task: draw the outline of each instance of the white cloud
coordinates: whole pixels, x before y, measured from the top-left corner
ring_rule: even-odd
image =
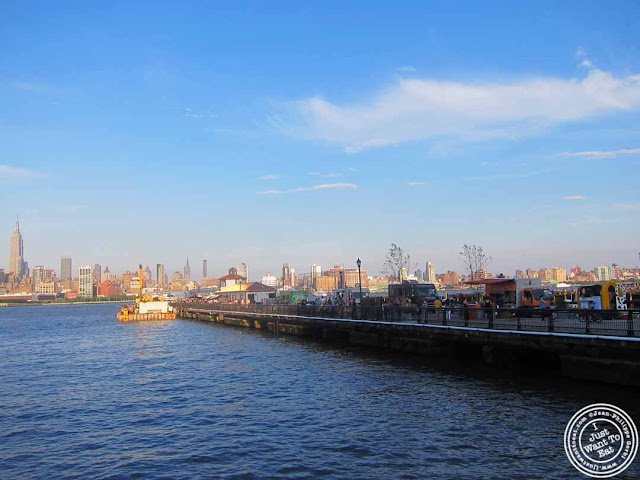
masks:
[[[357,185],[349,183],[334,183],[332,184],[323,184],[317,185],[310,187],[298,187],[293,189],[283,190],[271,190],[256,192],[259,195],[274,195],[290,193],[294,193],[308,191],[321,190],[344,189],[356,189]]]
[[[44,176],[42,173],[22,168],[7,166],[9,165],[0,165],[0,183],[12,183],[10,182],[25,180],[37,178]]]
[[[279,179],[281,175],[277,174],[268,174],[260,177],[259,178],[263,180],[268,180]]]
[[[427,182],[421,181],[409,181],[408,184],[410,186],[420,186],[427,185]]]
[[[635,148],[631,149],[622,149],[610,151],[594,151],[572,152],[565,152],[558,155],[558,156],[566,158],[580,158],[595,159],[610,158],[624,156],[636,155],[640,155],[640,148]]]
[[[564,200],[569,200],[573,201],[580,200],[585,200],[585,196],[581,195],[568,195],[563,197]]]
[[[416,70],[416,68],[412,66],[408,65],[404,65],[406,66],[402,66],[397,69],[400,72],[415,72]]]
[[[336,104],[318,96],[287,104],[289,116],[273,125],[284,133],[301,138],[325,141],[339,145],[350,153],[408,142],[447,137],[459,141],[478,141],[499,137],[513,138],[523,135],[535,135],[557,125],[613,113],[640,110],[640,74],[618,77],[609,72],[592,67],[583,78],[564,78],[542,77],[499,82],[472,82],[442,81],[433,79],[401,78],[393,85],[380,91],[371,98],[355,104]]]
[[[353,167],[348,168],[349,171],[354,172],[358,172],[359,170],[360,169]]]

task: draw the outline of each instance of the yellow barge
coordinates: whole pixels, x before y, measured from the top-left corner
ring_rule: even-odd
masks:
[[[123,306],[116,316],[117,320],[123,322],[147,321],[168,320],[176,320],[176,313],[170,305],[168,301],[165,301],[163,297],[152,297],[148,295],[143,295],[143,280],[142,267],[140,264],[139,269],[139,280],[140,284],[139,295],[135,300],[137,304]]]

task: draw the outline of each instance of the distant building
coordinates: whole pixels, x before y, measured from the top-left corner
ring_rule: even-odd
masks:
[[[23,238],[19,228],[19,220],[16,218],[15,230],[11,236],[10,241],[9,273],[13,273],[19,281],[26,273],[27,268],[26,268],[24,260],[24,251]]]
[[[247,282],[249,281],[249,276],[248,267],[246,263],[241,263],[241,264],[237,266],[237,271],[238,275],[244,276]]]
[[[207,260],[205,259],[203,259],[202,268],[202,279],[208,278],[207,277]]]
[[[597,281],[607,281],[611,280],[615,278],[615,266],[601,266],[594,268],[594,273]]]
[[[40,286],[41,282],[44,282],[45,278],[45,269],[43,265],[39,265],[34,267],[32,273],[34,293],[40,293]]]
[[[278,278],[274,276],[271,272],[267,272],[267,274],[261,278],[261,283],[270,287],[277,287],[278,285]]]
[[[79,266],[79,296],[84,297],[93,297],[93,284],[92,267],[89,265]]]
[[[93,280],[96,285],[99,285],[101,282],[102,272],[101,265],[99,264],[95,264],[92,271]]]
[[[426,264],[425,278],[426,282],[427,283],[431,283],[435,284],[436,282],[436,277],[435,268],[433,264],[429,261]]]
[[[108,282],[112,277],[111,273],[110,272],[108,267],[107,265],[102,275],[101,281],[103,282],[107,281]]]
[[[291,274],[290,269],[287,263],[284,263],[282,269],[282,277],[281,277],[283,285],[291,285]]]
[[[552,270],[552,280],[559,283],[564,282],[566,282],[567,278],[567,274],[566,269],[559,267],[554,267]]]
[[[147,265],[144,270],[143,273],[144,285],[147,286],[151,286],[152,284],[152,273],[150,269],[149,265]]]
[[[314,285],[315,281],[315,280],[318,276],[322,275],[322,266],[313,264],[311,267],[311,277],[312,285]]]
[[[414,272],[414,275],[419,283],[424,281],[424,276],[422,270],[418,269]]]
[[[72,273],[72,260],[70,256],[61,256],[61,280],[73,280]]]
[[[232,286],[238,284],[246,283],[246,277],[239,275],[236,268],[230,267],[228,275],[219,278],[221,288],[231,287]]]
[[[184,266],[184,279],[187,283],[188,282],[191,280],[191,275],[189,261],[187,257],[185,268]]]
[[[166,286],[167,282],[166,277],[165,268],[163,264],[157,264],[156,267],[156,278],[157,284],[161,287],[162,287]]]

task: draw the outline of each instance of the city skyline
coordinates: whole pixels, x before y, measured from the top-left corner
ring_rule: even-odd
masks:
[[[439,270],[462,269],[456,255],[462,243],[480,244],[495,258],[494,272],[544,265],[637,265],[640,201],[637,186],[640,175],[640,36],[632,20],[640,17],[638,2],[620,2],[615,9],[602,9],[596,4],[554,5],[554,15],[543,15],[538,6],[500,2],[491,10],[440,2],[412,4],[411,15],[356,1],[343,6],[339,16],[326,4],[309,9],[293,4],[275,11],[194,4],[190,8],[159,2],[150,18],[148,5],[112,5],[99,15],[73,6],[31,11],[21,4],[8,5],[0,19],[2,44],[21,53],[6,60],[0,76],[0,139],[5,160],[0,161],[0,201],[7,206],[0,214],[0,225],[11,225],[17,211],[23,221],[30,265],[57,265],[61,255],[73,255],[75,265],[99,263],[120,271],[140,263],[163,263],[171,272],[182,269],[184,258],[209,259],[211,272],[249,261],[253,272],[276,271],[284,260],[306,271],[313,264],[351,264],[360,257],[371,272],[379,271],[388,244],[398,243],[423,264],[428,258]]]
[[[82,277],[83,270],[90,269],[90,277],[99,284],[103,280],[101,263],[78,267],[78,276],[76,277],[72,268],[73,256],[63,255],[60,259],[60,269],[50,269],[56,272],[61,280],[68,280]],[[452,268],[441,268],[437,270],[432,261],[426,260],[424,273],[420,268],[420,261],[411,260],[409,271],[405,271],[404,275],[423,276],[425,281],[429,283],[436,283],[435,277],[452,273],[467,275],[468,268],[464,264],[462,269]],[[5,273],[14,273],[11,265],[19,261],[22,270],[28,262],[24,262],[24,240],[20,229],[19,222],[16,218],[15,229],[10,238],[9,253],[9,268],[0,267]],[[517,276],[521,273],[546,269],[551,271],[560,268],[566,273],[581,265],[575,262],[571,263],[567,266],[561,265],[550,266],[548,263],[541,266],[519,266],[513,272],[496,270],[489,264],[484,272],[492,272],[496,275]],[[165,276],[179,274],[187,281],[192,280],[188,256],[185,265],[180,268],[167,270],[165,264],[156,263],[155,283],[163,285]],[[285,261],[282,265],[282,274],[279,278],[290,283],[292,277],[299,275],[308,275],[312,279],[322,271],[322,266],[315,263],[309,266],[309,271],[303,268],[298,271],[295,266],[291,267]],[[621,265],[614,263],[594,265],[592,269],[586,267],[587,272],[593,270],[598,278],[598,271],[604,269],[613,269],[612,265],[635,270],[638,266]],[[136,270],[135,266],[126,267],[120,271],[105,264],[105,271],[111,275],[111,271],[122,274]],[[242,262],[233,268],[248,279],[248,263]],[[203,265],[201,280],[205,278],[218,278],[215,276],[205,277],[208,266],[208,259],[202,259]],[[334,262],[329,262],[325,264],[342,268],[353,269],[353,265]],[[376,272],[369,270],[371,277],[385,276],[383,271]],[[149,277],[153,277],[148,263],[142,262]],[[34,267],[44,270],[45,264],[40,264]],[[229,267],[222,267],[217,273],[226,271]],[[265,270],[262,278],[273,270]],[[25,271],[21,271],[18,275],[24,275]],[[640,252],[637,258],[640,262]],[[463,261],[459,259],[461,266]]]

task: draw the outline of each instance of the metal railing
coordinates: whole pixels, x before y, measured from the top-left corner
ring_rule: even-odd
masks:
[[[571,309],[483,308],[458,306],[437,308],[430,306],[412,306],[404,307],[389,305],[376,306],[322,305],[305,304],[293,305],[242,305],[207,303],[176,303],[178,307],[231,312],[298,317],[330,318],[417,324],[451,326],[515,331],[550,332],[591,335],[607,335],[636,337],[640,336],[640,310],[623,310],[619,311]]]

